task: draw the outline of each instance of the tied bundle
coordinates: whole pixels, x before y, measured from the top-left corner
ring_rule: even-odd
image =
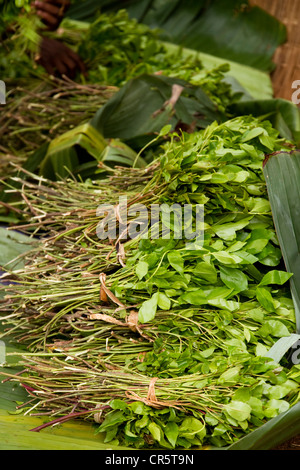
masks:
[[[299,368],[290,366],[285,358],[278,364],[269,352],[279,338],[288,337],[295,329],[295,316],[288,282],[291,275],[284,270],[262,171],[265,154],[286,149],[291,144],[281,139],[270,123],[247,116],[208,126],[205,130],[188,135],[172,133],[153,163],[145,169],[110,169],[111,177],[95,182],[64,181],[54,183],[33,175],[22,181],[21,201],[13,206],[24,213],[24,225],[17,227],[35,237],[39,236],[27,258],[24,269],[8,272],[5,278],[14,281],[6,290],[6,298],[2,304],[2,321],[8,330],[1,337],[13,331],[15,339],[27,347],[21,359],[24,373],[9,378],[22,384],[30,394],[29,401],[21,406],[25,413],[51,417],[47,425],[80,416],[98,423],[98,431],[106,433],[106,442],[139,447],[187,448],[209,444],[222,447],[235,441],[298,402]],[[132,214],[128,216],[125,234],[122,226],[123,214],[119,206],[119,198],[125,196],[131,209],[137,201],[151,213],[152,205],[191,204],[194,218],[197,204],[204,207],[203,235],[201,244],[192,246],[178,236],[178,219],[173,215],[166,224],[162,216],[154,226],[148,222],[144,231],[130,238],[130,227],[138,221]],[[100,222],[107,222],[113,217],[121,231],[114,237],[100,240],[96,233]],[[110,205],[114,211],[96,216],[99,205]]]

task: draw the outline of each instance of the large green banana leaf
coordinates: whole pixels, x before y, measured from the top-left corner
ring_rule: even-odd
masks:
[[[0,273],[5,270],[5,266],[9,266],[9,269],[21,269],[23,266],[23,261],[18,257],[32,248],[32,240],[27,237],[21,233],[10,231],[3,227],[0,227]]]
[[[99,436],[95,434],[95,428],[91,425],[80,421],[74,421],[62,424],[58,427],[45,429],[43,432],[31,432],[30,430],[44,423],[40,418],[30,417],[25,417],[18,415],[13,415],[5,411],[0,409],[0,450],[99,450],[121,450],[125,448],[105,445]]]
[[[125,142],[131,147],[139,150],[155,136],[166,125],[170,123],[173,131],[179,126],[193,126],[197,129],[204,128],[215,120],[219,121],[223,119],[223,115],[209,97],[204,93],[200,87],[195,87],[182,80],[163,76],[148,75],[144,74],[127,82],[95,115],[90,122],[105,138],[118,138]],[[174,93],[174,87],[182,87],[182,93],[173,101]]]
[[[171,0],[161,2],[144,16],[143,21],[150,26],[162,28],[165,39],[177,44],[240,63],[262,70],[269,71],[273,69],[272,57],[276,49],[286,39],[285,27],[266,12],[257,7],[251,7],[248,2],[241,0],[229,0],[225,2],[220,0],[200,1],[188,0],[184,2]]]
[[[68,177],[71,172],[75,177],[79,176],[83,179],[95,176],[99,162],[103,162],[107,166],[116,166],[116,165],[129,167],[134,164],[139,168],[145,166],[144,160],[134,151],[129,147],[118,139],[105,139],[90,123],[85,123],[63,134],[52,140],[50,144],[45,144],[35,152],[29,156],[23,167],[29,171],[34,172],[38,170],[39,174],[51,180]]]
[[[221,121],[224,117],[207,95],[198,87],[193,87],[181,80],[163,76],[143,75],[131,80],[102,107],[91,120],[91,124],[103,135],[107,138],[119,138],[127,143],[131,147],[139,149],[152,138],[154,133],[158,133],[164,125],[171,124],[173,129],[182,124],[189,126],[194,124],[194,129],[204,128],[213,121]],[[243,92],[241,99],[229,106],[227,112],[234,116],[251,115],[268,119],[283,137],[298,142],[300,138],[300,111],[294,103],[281,99],[257,99],[251,96],[242,87],[235,90]],[[185,89],[173,108],[165,107],[172,94],[172,87],[175,83],[181,86]],[[237,85],[232,83],[233,91]],[[157,114],[158,109],[162,111]],[[259,76],[256,81],[259,83]]]
[[[290,281],[296,316],[297,332],[300,333],[300,207],[299,203],[300,199],[300,151],[294,151],[292,152],[280,153],[272,155],[267,159],[264,168],[264,172],[275,226],[287,271],[294,274]]]
[[[53,140],[48,147],[46,155],[40,166],[40,174],[44,176],[48,175],[50,179],[55,179],[58,175],[63,178],[68,176],[68,171],[74,171],[83,164],[92,161],[100,161],[102,153],[104,150],[107,144],[102,136],[98,133],[88,124],[84,124],[73,129],[67,132]]]
[[[226,63],[229,65],[229,71],[225,73],[226,79],[231,79],[240,84],[243,94],[247,96],[248,93],[248,99],[264,100],[273,99],[273,89],[270,74],[267,72],[256,69],[247,65],[238,63],[228,59],[224,60],[223,58],[206,53],[202,51],[200,52],[192,48],[182,47],[179,48],[183,58],[189,59],[194,57],[198,57],[204,68],[209,71]],[[174,54],[178,51],[179,45],[164,41],[163,44],[165,45],[167,50],[170,55]]]
[[[26,162],[24,168],[35,172],[38,168],[39,174],[49,179],[64,178],[71,173],[75,176],[79,175],[83,178],[94,177],[99,162],[103,162],[108,166],[128,166],[143,167],[145,163],[142,157],[136,153],[154,138],[166,124],[171,124],[172,130],[176,130],[178,126],[184,127],[203,128],[215,121],[219,121],[224,118],[223,113],[218,110],[216,104],[204,93],[200,87],[192,86],[185,81],[173,78],[145,74],[131,80],[102,107],[89,122],[75,128],[55,138],[50,144],[45,145],[30,156]]]

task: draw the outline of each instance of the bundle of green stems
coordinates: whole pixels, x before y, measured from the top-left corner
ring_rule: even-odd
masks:
[[[23,171],[13,180],[18,186],[7,184],[7,191],[20,196],[9,208],[22,216],[24,222],[15,227],[32,237],[32,250],[24,255],[24,268],[13,271],[13,262],[4,278],[10,285],[5,287],[5,297],[1,304],[1,320],[5,330],[1,338],[11,337],[26,349],[20,355],[20,364],[24,369],[20,375],[8,376],[23,385],[30,394],[29,401],[22,406],[26,413],[43,414],[62,421],[80,416],[101,423],[100,429],[108,433],[107,443],[117,437],[132,438],[138,446],[149,443],[149,435],[165,447],[200,445],[204,438],[202,425],[210,430],[208,441],[223,445],[262,424],[281,409],[297,401],[298,373],[280,366],[267,357],[268,351],[280,335],[285,336],[292,332],[295,324],[287,288],[261,289],[261,298],[255,295],[263,276],[254,266],[256,257],[242,249],[252,231],[257,236],[273,238],[271,213],[256,214],[256,223],[251,224],[248,209],[242,209],[248,190],[261,205],[266,192],[260,178],[259,159],[250,171],[231,164],[232,175],[227,173],[224,163],[208,155],[203,157],[205,145],[209,140],[204,133],[199,160],[195,173],[175,168],[172,159],[168,167],[157,159],[145,169],[110,168],[100,165],[104,177],[95,181],[78,181],[74,179],[52,182]],[[99,239],[96,226],[107,216],[96,211],[99,206],[107,204],[115,208],[109,216],[122,223],[120,204],[121,197],[126,198],[127,207],[141,202],[147,208],[154,204],[189,198],[201,201],[207,198],[208,232],[201,251],[193,252],[183,249],[181,240],[144,240],[142,236]],[[141,430],[138,416],[132,417],[132,406],[137,402],[146,406],[140,413],[149,416],[141,440],[130,425]],[[176,442],[170,436],[169,429],[174,420],[170,410],[174,410],[181,434]],[[166,147],[164,158],[170,153],[181,152],[185,141],[178,139]],[[198,438],[187,433],[184,420],[192,416]],[[249,233],[244,232],[236,241],[229,230],[246,227]],[[273,270],[277,279],[288,279],[285,273]],[[274,401],[283,383],[286,391]],[[237,279],[246,284],[240,294]],[[226,267],[228,258],[239,267]],[[272,312],[264,296],[276,306]],[[264,224],[270,229],[256,229],[256,224]],[[239,265],[243,260],[247,262],[242,271]],[[217,183],[208,181],[213,174]],[[154,432],[155,426],[160,426],[161,432]],[[200,301],[204,294],[209,301]],[[231,182],[238,175],[237,182]]]

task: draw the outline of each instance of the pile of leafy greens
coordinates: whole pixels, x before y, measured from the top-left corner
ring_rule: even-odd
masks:
[[[265,71],[271,71],[274,67],[272,60],[273,55],[276,49],[286,38],[286,31],[284,25],[267,12],[245,0],[229,0],[225,2],[218,0],[203,0],[196,2],[192,0],[188,0],[184,3],[179,0],[88,0],[73,4],[68,13],[69,17],[76,20],[93,22],[98,11],[105,13],[113,12],[125,8],[131,18],[136,19],[152,28],[159,30],[161,38],[172,43],[219,57],[225,60],[229,60]]]
[[[13,325],[15,337],[29,346],[35,357],[23,355],[22,364],[27,371],[15,379],[29,390],[34,403],[25,404],[25,409],[71,419],[74,406],[89,419],[100,422],[98,430],[105,433],[105,443],[141,448],[186,448],[210,445],[221,447],[228,446],[293,406],[299,399],[300,366],[290,364],[288,358],[274,356],[278,339],[287,338],[295,331],[295,313],[288,282],[292,275],[286,272],[274,227],[262,169],[265,154],[285,150],[290,146],[267,121],[245,116],[219,124],[215,123],[200,132],[179,135],[173,132],[162,148],[151,177],[134,192],[138,179],[151,170],[128,169],[122,178],[121,170],[116,174],[115,187],[109,199],[120,224],[124,217],[117,202],[123,184],[122,196],[130,191],[129,208],[137,200],[149,210],[153,204],[169,207],[176,203],[180,210],[166,221],[162,214],[159,220],[161,227],[144,225],[145,221],[131,214],[126,227],[129,234],[138,224],[145,229],[133,238],[98,240],[96,215],[85,218],[81,200],[78,219],[68,200],[69,213],[57,210],[56,186],[30,186],[28,210],[33,215],[43,212],[49,216],[39,220],[39,227],[47,233],[31,261],[30,255],[24,269],[16,273],[7,304],[1,308],[7,313],[3,324]],[[180,228],[179,217],[186,203],[193,207],[191,225],[195,225],[196,210],[199,205],[204,208],[203,232],[195,244],[178,235]],[[112,180],[81,184],[79,194],[90,194],[89,205],[105,196],[105,185],[114,188]],[[79,252],[74,258],[69,250],[71,246]],[[107,216],[98,214],[105,227]],[[116,255],[110,254],[115,241]],[[66,216],[71,218],[66,230]],[[56,214],[54,226],[51,214]]]

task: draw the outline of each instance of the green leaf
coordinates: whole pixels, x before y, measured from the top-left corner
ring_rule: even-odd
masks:
[[[124,430],[126,436],[128,436],[130,438],[137,438],[138,436],[132,432],[131,427],[131,423],[129,422],[127,422]]]
[[[235,239],[236,237],[236,232],[242,229],[248,225],[251,218],[247,218],[242,220],[238,222],[224,224],[220,225],[216,225],[212,227],[215,233],[221,238],[227,241],[231,241]]]
[[[261,127],[256,127],[256,128],[246,131],[243,137],[242,138],[242,142],[247,142],[251,140],[257,138],[255,137],[262,135],[260,134],[265,134],[266,130]]]
[[[171,301],[167,295],[161,292],[159,292],[158,295],[158,307],[163,310],[169,310],[171,306]]]
[[[228,404],[224,406],[224,410],[234,419],[239,422],[244,421],[249,419],[251,415],[251,406],[246,403],[239,401],[233,400]]]
[[[269,312],[274,312],[276,309],[274,301],[271,294],[266,288],[262,287],[258,287],[256,290],[256,298],[263,308]]]
[[[260,141],[269,151],[273,151],[274,149],[274,142],[268,135],[264,134],[263,134],[259,136]]]
[[[209,414],[210,413],[206,413],[205,418],[205,422],[210,426],[216,426],[219,422],[214,416]]]
[[[163,438],[163,432],[161,428],[156,423],[152,422],[151,422],[148,427],[149,430],[153,438],[158,442],[160,442]]]
[[[260,238],[262,239],[258,239],[250,240],[246,247],[248,253],[254,255],[261,253],[262,251],[267,245],[269,241],[270,240],[266,239]]]
[[[207,358],[211,356],[214,352],[215,351],[215,347],[212,346],[212,347],[206,349],[201,351],[200,354],[202,357]]]
[[[225,251],[218,251],[220,252],[212,253],[212,254],[219,262],[226,265],[227,264],[238,264],[242,262],[242,258],[241,258],[235,254],[231,254]]]
[[[179,427],[179,433],[181,437],[184,437],[188,439],[191,439],[196,436],[203,440],[204,436],[205,438],[206,432],[205,424],[199,420],[193,417],[188,417],[183,420],[183,421]]]
[[[282,253],[280,248],[276,248],[275,246],[270,243],[268,243],[262,251],[258,254],[257,255],[258,258],[260,263],[267,266],[274,267],[279,265],[282,259]]]
[[[295,311],[297,328],[297,332],[300,333],[300,249],[300,208],[296,201],[300,200],[300,152],[295,151],[288,153],[279,153],[272,156],[265,162],[264,171],[276,231],[282,252],[287,272],[294,274],[290,281],[292,295],[295,307]]]
[[[256,346],[255,351],[256,356],[261,357],[268,357],[268,348],[263,344],[259,342],[258,342]]]
[[[262,400],[256,397],[252,396],[251,396],[248,401],[248,403],[250,406],[252,411],[251,412],[253,415],[259,417],[260,419],[264,418],[263,404]]]
[[[136,273],[140,281],[143,277],[145,277],[148,272],[148,270],[149,266],[147,262],[143,261],[139,261],[136,267]]]
[[[200,278],[204,280],[208,283],[211,284],[215,284],[217,281],[217,272],[214,266],[211,264],[204,262],[198,262],[194,269],[193,268],[193,273],[195,276]]]
[[[248,280],[246,275],[240,270],[232,268],[224,267],[220,266],[220,275],[221,279],[226,286],[233,289],[237,292],[241,292],[247,289],[248,287]]]
[[[269,320],[265,321],[262,327],[258,330],[258,334],[259,334],[264,337],[266,337],[270,335],[276,337],[286,337],[290,336],[290,333],[288,329],[281,321],[277,320]]]
[[[274,271],[270,271],[266,274],[264,276],[259,285],[262,286],[273,284],[282,285],[286,283],[293,275],[293,274],[282,271],[272,270]]]
[[[138,317],[139,322],[142,323],[146,323],[152,321],[154,318],[157,310],[158,302],[158,293],[156,293],[148,300],[144,301],[142,305],[139,310]]]
[[[208,304],[218,308],[228,310],[231,312],[238,310],[240,307],[240,303],[235,301],[228,300],[222,299],[224,298],[221,298],[217,299],[212,299],[207,301]]]
[[[171,130],[172,129],[172,125],[168,124],[169,125],[164,126],[159,133],[159,136],[164,136],[168,134]]]
[[[99,428],[99,432],[103,432],[112,427],[118,426],[120,424],[127,420],[127,417],[124,415],[123,410],[115,410],[111,412],[110,412],[106,415],[105,419]]]
[[[219,383],[225,384],[233,384],[237,382],[240,376],[240,369],[242,369],[238,366],[232,368],[227,370],[221,374],[218,380]]]
[[[118,399],[115,399],[110,402],[110,407],[115,410],[125,410],[127,408],[127,404],[122,400]]]
[[[129,406],[134,413],[143,415],[147,415],[149,412],[149,407],[147,407],[144,403],[139,401],[132,402]]]
[[[9,270],[16,269],[21,269],[24,265],[24,260],[18,257],[28,252],[37,244],[37,240],[18,232],[10,230],[4,227],[0,227],[0,244],[1,248],[0,253],[0,266],[5,268]]]
[[[175,270],[181,274],[185,273],[184,272],[184,261],[182,257],[179,252],[174,251],[172,251],[168,253],[168,260],[170,264]]]
[[[194,291],[186,292],[185,294],[181,295],[180,299],[183,301],[193,305],[203,305],[207,303],[207,298],[203,291],[201,290],[198,290]]]
[[[179,434],[179,430],[178,425],[173,421],[169,421],[171,422],[168,422],[164,429],[164,432],[166,437],[172,446],[173,447],[175,448],[177,440]]]
[[[136,429],[141,429],[147,427],[149,425],[150,419],[148,414],[145,414],[142,418],[136,421],[135,420],[135,425]]]
[[[214,429],[212,435],[212,437],[218,436],[222,436],[224,433],[228,432],[228,427],[223,424],[218,424]]]

